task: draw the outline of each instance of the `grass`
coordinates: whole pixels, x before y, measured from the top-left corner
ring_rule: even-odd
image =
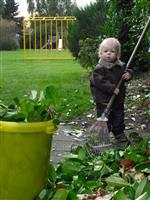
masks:
[[[43,58],[41,59],[53,60],[68,59],[72,59],[70,60],[74,59],[71,54],[68,50],[63,51],[53,50],[43,49],[45,50],[36,50],[35,52],[34,48],[32,51],[31,49],[26,51],[25,50],[24,55],[27,60],[30,59],[34,59],[32,60],[37,59],[35,60],[39,59]]]
[[[20,98],[31,90],[43,90],[46,86],[51,85],[55,86],[57,99],[56,106],[56,111],[60,114],[62,119],[74,118],[80,115],[91,107],[91,96],[89,88],[89,79],[88,74],[80,65],[77,61],[73,60],[28,60],[24,64],[23,57],[23,50],[16,51],[1,51],[1,70],[0,89],[1,97],[2,101],[6,104],[11,103],[14,97],[18,97]],[[70,56],[68,52],[62,52],[63,56]]]

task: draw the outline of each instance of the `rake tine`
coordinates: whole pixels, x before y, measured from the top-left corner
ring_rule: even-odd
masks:
[[[103,118],[99,118],[99,120],[94,123],[89,129],[89,134],[90,132],[88,140],[89,145],[91,148],[93,152],[93,153],[97,154],[101,153],[107,149],[109,149],[111,145],[110,140],[110,135],[108,130],[106,116],[104,121]]]

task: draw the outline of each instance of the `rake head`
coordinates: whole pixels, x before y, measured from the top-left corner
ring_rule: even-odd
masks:
[[[99,118],[99,120],[94,123],[89,129],[88,134],[89,132],[88,142],[89,146],[90,146],[92,151],[97,154],[100,153],[104,152],[105,150],[110,149],[111,145],[110,136],[110,134],[108,130],[107,121],[105,117],[105,121],[103,118]]]

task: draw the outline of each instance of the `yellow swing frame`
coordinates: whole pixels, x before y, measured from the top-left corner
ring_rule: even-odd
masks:
[[[68,48],[68,25],[71,21],[72,24],[77,19],[73,16],[61,16],[57,17],[25,17],[23,20],[23,34],[24,54],[24,61],[26,62],[27,59],[31,60],[42,59],[47,59],[51,60],[58,59],[74,59],[71,55],[63,53],[64,51],[65,53]],[[43,34],[44,31],[44,36]]]

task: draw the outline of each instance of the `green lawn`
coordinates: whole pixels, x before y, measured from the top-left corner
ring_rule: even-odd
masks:
[[[81,115],[85,111],[91,107],[91,97],[89,87],[89,79],[88,74],[80,65],[77,61],[73,60],[27,60],[25,64],[23,57],[23,50],[16,51],[1,51],[1,74],[0,85],[1,98],[4,103],[10,103],[14,97],[21,97],[28,92],[33,89],[40,90],[44,89],[47,85],[54,85],[56,89],[57,95],[57,102],[56,111],[63,114],[60,116],[64,119],[68,118],[72,118]],[[62,56],[67,57],[71,55],[67,52],[62,52]],[[61,52],[58,53],[61,55]]]

